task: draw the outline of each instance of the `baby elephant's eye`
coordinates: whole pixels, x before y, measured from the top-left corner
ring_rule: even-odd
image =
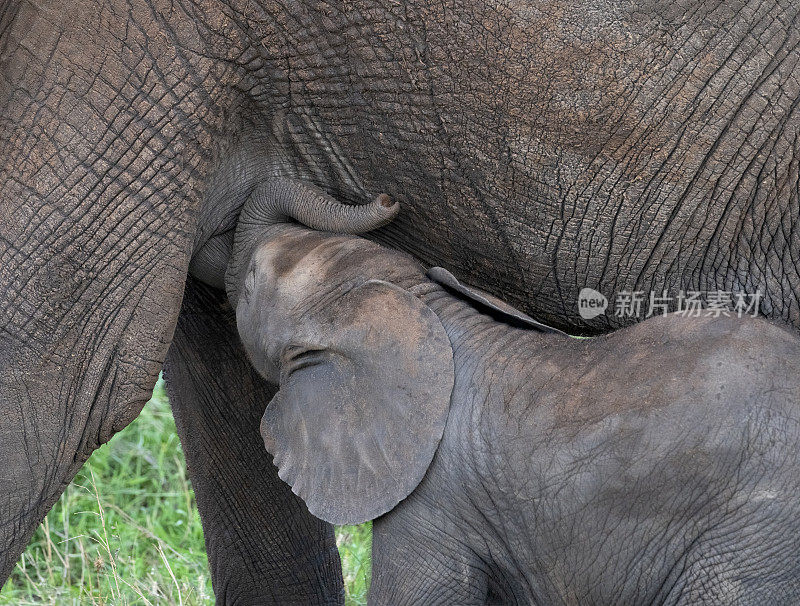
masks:
[[[281,383],[295,372],[311,366],[315,366],[324,363],[326,358],[326,349],[310,346],[289,344],[282,352],[281,357]]]

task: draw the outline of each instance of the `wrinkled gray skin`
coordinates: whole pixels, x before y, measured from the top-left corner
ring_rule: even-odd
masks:
[[[363,203],[385,190],[404,206],[404,216],[374,237],[502,297],[539,319],[574,333],[600,333],[616,326],[612,314],[585,324],[577,315],[575,296],[586,285],[611,295],[622,290],[721,289],[765,293],[762,314],[800,326],[798,259],[799,4],[788,0],[651,0],[640,2],[542,0],[514,3],[347,2],[281,3],[258,0],[75,0],[0,3],[0,462],[0,582],[6,578],[37,524],[92,451],[137,417],[167,356],[170,394],[204,525],[218,601],[340,602],[341,582],[331,528],[314,520],[282,486],[252,426],[271,394],[249,371],[223,294],[187,277],[188,270],[217,287],[240,208],[258,182],[279,174],[312,181],[344,201]]]
[[[261,431],[281,475],[316,515],[335,523],[355,523],[374,517],[372,605],[590,604],[796,604],[800,599],[800,337],[764,319],[664,316],[586,342],[524,325],[494,302],[484,305],[464,287],[460,293],[429,279],[416,260],[360,238],[315,232],[296,224],[277,224],[261,230],[237,230],[238,270],[231,284],[239,333],[255,368],[280,389],[265,411]]]

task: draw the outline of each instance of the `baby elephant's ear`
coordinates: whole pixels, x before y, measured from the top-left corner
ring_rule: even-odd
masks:
[[[280,389],[266,409],[260,428],[268,451],[272,453],[280,475],[306,503],[311,513],[333,524],[358,524],[387,512],[414,490],[425,474],[444,431],[454,382],[453,354],[449,339],[437,316],[415,296],[397,286],[381,281],[369,281],[353,290],[323,312],[311,311],[304,342],[318,344],[284,352]]]
[[[537,330],[542,332],[564,334],[562,331],[544,324],[538,321],[494,296],[479,289],[462,283],[451,273],[441,267],[434,267],[428,270],[427,274],[430,279],[445,287],[451,292],[459,295],[480,310],[505,322],[515,326]]]

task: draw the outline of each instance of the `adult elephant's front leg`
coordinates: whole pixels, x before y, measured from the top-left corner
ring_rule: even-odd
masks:
[[[259,433],[260,418],[275,390],[252,369],[239,342],[232,311],[224,294],[190,279],[174,338],[167,357],[165,372],[169,395],[201,515],[217,604],[338,604],[343,602],[343,587],[340,562],[331,526],[310,515],[302,501],[279,479]]]

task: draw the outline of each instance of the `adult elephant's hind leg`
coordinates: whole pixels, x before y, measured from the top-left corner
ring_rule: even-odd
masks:
[[[217,604],[343,604],[341,566],[331,526],[313,517],[299,498],[279,479],[259,433],[260,418],[275,390],[253,371],[239,343],[233,313],[224,294],[190,279],[173,341],[168,354],[165,371],[169,396],[202,520]]]

